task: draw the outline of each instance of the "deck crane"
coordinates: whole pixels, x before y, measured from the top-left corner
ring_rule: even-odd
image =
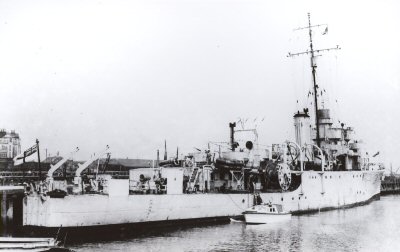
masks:
[[[51,165],[50,169],[48,170],[47,177],[49,178],[53,178],[53,176],[54,172],[60,168],[61,166],[67,162],[69,158],[67,158],[63,157],[61,160],[54,165]],[[71,159],[73,155],[79,151],[79,150],[78,146],[71,154]]]
[[[57,183],[55,186],[54,178],[53,176],[55,171],[57,170],[69,160],[69,158],[63,157],[61,160],[54,165],[51,165],[49,170],[48,171],[47,176],[45,182],[47,186],[47,190],[49,191],[53,191],[55,189],[59,189]],[[73,156],[73,155],[79,151],[79,150],[78,146],[72,153],[71,151],[71,160]]]
[[[81,185],[82,182],[81,173],[87,168],[95,161],[103,156],[108,153],[109,147],[107,144],[106,148],[97,155],[93,157],[92,157],[84,163],[79,165],[79,166],[75,173],[74,181],[74,185],[78,187],[80,192],[81,189],[79,185]]]
[[[104,174],[106,170],[111,158],[111,154],[109,153],[107,153],[107,157],[103,164],[102,163],[102,168],[101,173]]]

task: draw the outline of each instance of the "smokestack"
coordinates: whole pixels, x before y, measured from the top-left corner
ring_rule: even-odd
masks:
[[[310,117],[308,114],[308,110],[306,107],[302,112],[298,111],[294,116],[295,135],[296,143],[302,148],[306,145],[304,144],[309,144],[312,142],[311,139]],[[301,160],[305,160],[306,156],[305,152],[301,151],[300,161]]]
[[[166,141],[165,139],[165,143],[164,154],[164,160],[167,160],[167,150]]]
[[[235,122],[233,123],[229,123],[230,131],[230,142],[232,150],[233,151],[235,151],[236,145],[235,147],[234,134],[234,128],[236,127],[236,123]]]
[[[159,154],[159,150],[157,148],[157,161],[156,166],[159,167],[160,158]]]

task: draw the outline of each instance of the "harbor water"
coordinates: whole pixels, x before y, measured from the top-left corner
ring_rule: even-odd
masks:
[[[400,251],[400,216],[399,212],[400,206],[400,195],[395,195],[382,196],[380,200],[374,201],[367,205],[350,208],[296,216],[292,216],[290,221],[268,225],[246,225],[242,223],[232,223],[157,230],[145,231],[137,235],[109,241],[86,242],[67,244],[68,248],[75,251]]]

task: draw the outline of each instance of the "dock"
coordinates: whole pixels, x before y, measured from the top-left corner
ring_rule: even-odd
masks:
[[[395,194],[400,193],[400,177],[394,176],[387,176],[389,177],[385,177],[385,178],[381,183],[381,194],[384,195],[391,194]]]
[[[0,220],[0,231],[2,236],[4,236],[8,233],[9,229],[15,225],[22,224],[22,200],[24,196],[24,186],[14,185],[0,185],[0,194],[1,199],[0,214],[1,215]]]

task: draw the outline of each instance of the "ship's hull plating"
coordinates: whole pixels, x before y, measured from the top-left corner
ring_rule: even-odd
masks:
[[[205,219],[238,216],[253,204],[253,198],[251,194],[230,194],[214,193],[202,194],[161,195],[137,195],[111,196],[94,194],[78,195],[70,195],[63,198],[49,198],[45,200],[38,196],[28,196],[24,198],[23,219],[23,225],[28,226],[51,227],[83,227],[153,222],[174,221],[196,219]],[[367,202],[380,193],[382,171],[359,171],[325,172],[307,171],[302,174],[302,184],[296,191],[280,193],[260,193],[264,202],[270,202],[283,205],[284,210],[293,213],[307,212],[351,206]]]

